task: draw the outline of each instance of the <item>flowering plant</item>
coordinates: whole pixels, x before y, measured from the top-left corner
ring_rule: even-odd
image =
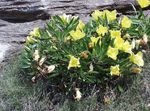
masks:
[[[137,18],[122,16],[117,19],[117,10],[110,11],[106,10],[102,11],[96,10],[91,14],[92,19],[86,24],[77,17],[68,15],[57,16],[53,16],[47,23],[45,29],[36,28],[31,32],[27,38],[25,46],[25,51],[23,57],[24,62],[24,67],[28,73],[32,76],[32,81],[36,82],[39,78],[46,77],[52,81],[56,81],[60,83],[65,83],[65,87],[68,87],[74,83],[79,81],[85,83],[103,83],[122,76],[131,74],[131,72],[138,73],[141,71],[141,68],[144,64],[142,51],[139,49],[140,42],[137,40],[141,38],[136,34],[139,33],[138,27],[139,23]],[[143,8],[146,5],[142,4]],[[146,40],[146,34],[145,37]]]

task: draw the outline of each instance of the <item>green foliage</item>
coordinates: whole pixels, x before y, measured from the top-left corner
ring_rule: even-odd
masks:
[[[142,56],[142,53],[139,48],[140,44],[137,40],[142,38],[144,34],[149,34],[149,30],[146,25],[145,29],[142,25],[147,23],[141,22],[142,16],[131,18],[124,16],[118,19],[116,18],[117,14],[115,10],[111,12],[107,10],[101,12],[97,10],[92,13],[92,19],[85,25],[78,17],[66,15],[60,16],[53,16],[47,23],[46,27],[43,29],[36,28],[31,32],[27,38],[25,46],[25,51],[23,52],[22,59],[23,67],[29,77],[32,78],[32,82],[35,82],[41,78],[51,81],[51,83],[58,85],[58,84],[62,84],[63,88],[68,91],[72,90],[72,88],[79,87],[81,83],[97,84],[102,83],[106,83],[109,81],[115,80],[126,75],[130,75],[132,71],[134,73],[139,73],[144,63]],[[141,32],[141,30],[145,30]]]

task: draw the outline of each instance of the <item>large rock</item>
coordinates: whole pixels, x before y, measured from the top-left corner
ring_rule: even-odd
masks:
[[[133,10],[131,3],[134,5],[136,5],[136,4],[135,0],[1,0],[0,3],[0,19],[8,20],[12,22],[18,22],[29,21],[37,19],[46,19],[52,15],[64,13],[71,14],[79,15],[83,17],[88,16],[89,13],[95,9],[118,9],[118,11],[131,10]]]

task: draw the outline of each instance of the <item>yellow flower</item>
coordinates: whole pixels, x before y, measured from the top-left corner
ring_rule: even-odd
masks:
[[[31,43],[32,44],[36,42],[37,42],[37,40],[31,36],[27,36],[26,43]]]
[[[121,26],[124,28],[130,28],[132,23],[132,21],[126,16],[124,16],[121,22]]]
[[[123,45],[122,50],[127,53],[131,54],[132,52],[132,45],[126,40]]]
[[[74,56],[70,55],[70,59],[68,67],[69,70],[71,67],[80,67],[80,65],[79,58],[75,58]]]
[[[90,40],[91,38],[91,42],[93,46],[97,44],[97,43],[100,38],[101,37],[91,37]]]
[[[37,27],[32,30],[34,31],[31,31],[29,35],[33,37],[40,37],[40,31],[39,33],[40,29],[41,28]]]
[[[98,34],[98,35],[102,36],[100,35],[104,36],[108,31],[108,28],[107,27],[103,27],[101,24],[96,31]]]
[[[130,61],[139,66],[144,66],[144,63],[143,56],[142,52],[138,52],[137,54],[132,53],[130,57],[129,56],[130,60]]]
[[[124,44],[124,42],[123,38],[119,37],[116,37],[114,41],[114,45],[115,47],[116,48],[121,50]]]
[[[110,69],[110,74],[116,76],[120,76],[120,72],[119,65],[115,65],[117,66],[111,66]]]
[[[107,54],[107,56],[113,59],[114,60],[118,59],[117,58],[118,53],[118,49],[116,48],[112,48],[111,45],[108,49]]]
[[[105,10],[103,12],[103,17],[105,17],[106,16],[108,20],[108,21],[112,21],[116,20],[117,13],[116,10],[111,11]]]
[[[76,29],[78,30],[82,30],[85,26],[85,24],[80,20],[79,19],[79,23]]]
[[[68,15],[64,14],[60,16],[60,17],[64,23],[68,23],[72,17],[70,16],[72,15]]]
[[[150,5],[150,1],[148,0],[137,0],[137,1],[141,7],[142,8],[148,7]]]
[[[80,30],[75,30],[77,31],[71,31],[70,34],[73,40],[75,41],[83,38],[84,36],[85,38],[85,33],[84,32]]]
[[[102,16],[103,12],[98,11],[100,10],[96,10],[91,14],[94,19],[97,20],[98,20],[98,18]]]
[[[110,30],[111,38],[121,37],[121,31],[119,30],[115,30],[117,31],[113,30]]]

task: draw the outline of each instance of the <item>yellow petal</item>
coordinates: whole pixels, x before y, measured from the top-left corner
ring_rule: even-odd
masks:
[[[40,29],[41,28],[37,27],[32,30],[34,31],[31,31],[29,35],[33,37],[40,37]]]
[[[85,38],[85,33],[84,32],[80,30],[75,30],[77,31],[71,31],[70,34],[73,40],[75,41],[83,38],[84,36]]]
[[[124,40],[120,37],[116,37],[115,41],[114,39],[114,44],[115,48],[122,50],[120,49],[122,49],[124,44]]]
[[[137,0],[137,1],[141,7],[142,8],[148,7],[150,5],[150,1],[148,0]]]
[[[103,36],[108,32],[108,28],[101,25],[97,28],[97,30],[96,31],[100,37],[102,35]]]
[[[130,61],[139,66],[144,66],[143,53],[142,52],[138,52],[137,54],[132,53],[130,57],[129,56],[130,60]]]
[[[121,26],[124,28],[130,28],[132,23],[132,21],[126,16],[124,16],[121,22]]]
[[[103,12],[103,16],[105,19],[105,15],[107,17],[108,21],[112,21],[116,20],[117,12],[116,10],[111,11],[105,10]]]
[[[121,31],[119,30],[110,30],[111,38],[114,38],[121,37]]]
[[[76,29],[79,30],[83,30],[83,29],[85,26],[85,24],[80,20],[79,19],[79,23]]]
[[[97,20],[98,20],[98,18],[102,16],[103,12],[98,11],[100,10],[96,10],[91,14],[94,19]]]
[[[69,70],[71,67],[76,67],[74,68],[79,67],[80,67],[80,65],[79,58],[75,58],[74,56],[70,55],[70,59],[68,67]]]
[[[117,66],[111,66],[110,69],[110,74],[116,76],[120,76],[120,72],[119,65],[115,65]]]
[[[113,59],[114,60],[118,59],[117,58],[118,53],[118,49],[116,48],[109,47],[107,52],[107,56]]]
[[[127,53],[131,54],[132,52],[132,45],[126,40],[123,45],[122,50]]]

